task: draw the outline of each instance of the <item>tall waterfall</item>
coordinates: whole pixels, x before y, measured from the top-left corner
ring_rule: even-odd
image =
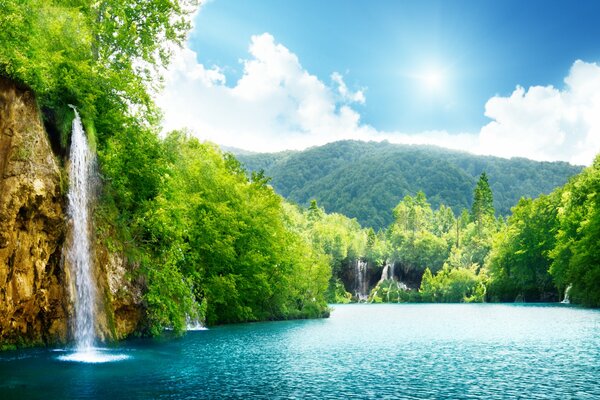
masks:
[[[355,293],[358,301],[367,301],[368,297],[368,287],[367,266],[367,262],[363,260],[357,259],[355,265],[356,287]]]
[[[80,117],[74,106],[70,106],[75,112],[72,128],[70,155],[68,205],[68,210],[71,226],[70,246],[67,250],[67,256],[75,282],[76,295],[75,304],[75,338],[77,350],[84,351],[92,349],[94,345],[95,335],[95,305],[96,293],[93,275],[90,240],[90,203],[91,181],[93,162],[93,155],[89,148]]]

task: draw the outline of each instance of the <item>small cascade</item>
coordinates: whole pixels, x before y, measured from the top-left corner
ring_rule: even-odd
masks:
[[[68,215],[70,219],[71,229],[70,246],[66,253],[75,282],[76,295],[75,302],[75,338],[77,351],[85,351],[93,348],[95,339],[95,305],[96,293],[93,276],[91,255],[90,236],[90,207],[91,179],[93,159],[79,115],[75,107],[71,106],[76,114],[73,121],[70,154],[68,204]]]
[[[199,331],[206,330],[209,328],[207,328],[203,325],[199,319],[194,319],[188,316],[186,318],[186,330],[189,331]]]
[[[368,299],[368,287],[367,266],[367,262],[363,260],[357,259],[355,265],[355,278],[356,276],[355,294],[358,302],[366,302]]]
[[[408,286],[403,282],[399,280],[395,275],[395,261],[386,261],[383,266],[382,273],[380,279],[377,284],[373,297],[377,296],[381,288],[385,288],[386,292],[386,302],[390,302],[395,301],[400,302],[400,295],[394,300],[392,297],[392,287],[398,292],[405,291],[409,290]]]
[[[395,275],[394,264],[396,263],[393,261],[386,261],[383,267],[381,277],[378,283],[382,283],[386,280],[396,280]]]
[[[379,284],[389,279],[389,264],[385,263],[383,268],[382,271],[381,277],[378,283]]]
[[[571,290],[572,286],[572,284],[569,284],[565,290],[564,299],[560,302],[563,304],[570,304],[570,301],[569,294]]]

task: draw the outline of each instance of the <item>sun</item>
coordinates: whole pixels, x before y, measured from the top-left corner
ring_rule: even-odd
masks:
[[[438,91],[443,88],[444,80],[444,76],[443,72],[437,69],[431,69],[427,70],[418,76],[418,77],[422,84],[424,88],[430,91]]]

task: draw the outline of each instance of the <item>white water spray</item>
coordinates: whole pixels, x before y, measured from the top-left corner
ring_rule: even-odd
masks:
[[[186,318],[186,330],[189,331],[199,331],[206,330],[209,328],[207,328],[201,323],[199,319],[194,319],[188,316]]]
[[[563,304],[570,304],[570,301],[569,294],[571,290],[572,286],[572,284],[569,284],[565,290],[564,299],[560,302]]]
[[[93,348],[95,339],[95,306],[96,292],[93,277],[90,240],[90,203],[91,181],[93,162],[93,155],[89,148],[80,117],[75,107],[71,106],[75,113],[72,128],[70,155],[68,205],[68,213],[71,224],[70,246],[67,251],[67,256],[75,282],[76,295],[75,304],[75,340],[77,350],[81,352]]]
[[[358,259],[355,265],[356,287],[356,296],[359,302],[364,301],[366,302],[368,298],[368,289],[367,266],[367,262],[362,260]]]
[[[396,280],[395,276],[394,261],[386,261],[383,267],[381,277],[378,283],[382,283],[387,280],[391,280],[395,281]]]
[[[94,175],[95,159],[94,154],[90,151],[86,137],[79,114],[74,106],[68,105],[74,110],[75,116],[72,126],[72,130],[70,154],[68,204],[68,214],[71,226],[69,244],[66,254],[75,283],[75,319],[74,324],[75,352],[57,357],[61,360],[74,362],[101,363],[128,359],[129,355],[119,354],[111,354],[111,349],[95,348],[96,290],[93,274],[90,233],[91,229],[91,220],[90,205],[92,190],[92,179]]]

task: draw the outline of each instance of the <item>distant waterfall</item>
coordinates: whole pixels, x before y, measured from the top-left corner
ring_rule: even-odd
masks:
[[[191,316],[186,316],[186,330],[189,331],[194,331],[207,330],[207,328],[201,323],[199,319],[195,319],[190,317]]]
[[[393,261],[386,261],[383,267],[382,272],[381,279],[380,277],[379,283],[381,283],[385,281],[386,280],[396,280],[395,275],[394,264],[396,263]]]
[[[355,293],[358,301],[367,301],[368,297],[368,287],[367,266],[367,262],[362,260],[358,259],[355,264],[356,288]]]
[[[564,299],[560,302],[563,304],[570,304],[570,301],[569,294],[571,290],[572,286],[572,284],[569,284],[565,290]]]
[[[90,240],[90,208],[91,178],[94,158],[87,141],[80,117],[75,107],[71,106],[75,113],[72,128],[70,155],[68,205],[68,213],[71,225],[71,235],[66,255],[75,281],[76,296],[75,303],[75,337],[77,351],[85,351],[93,348],[95,337],[95,305],[96,293],[93,275]]]

